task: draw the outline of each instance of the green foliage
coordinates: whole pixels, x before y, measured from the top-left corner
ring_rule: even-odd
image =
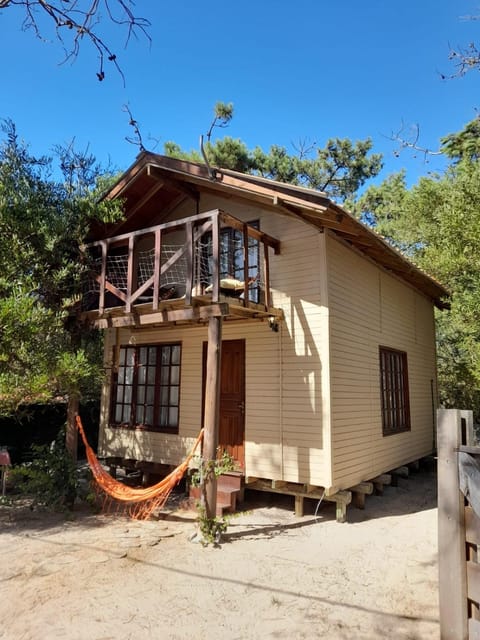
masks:
[[[203,546],[208,546],[208,544],[217,545],[219,544],[223,533],[225,533],[228,527],[228,520],[223,517],[208,518],[206,514],[206,510],[204,505],[200,504],[197,505],[198,513],[198,526],[200,533],[200,539]]]
[[[453,162],[444,174],[421,178],[411,189],[407,189],[403,173],[392,176],[379,186],[370,188],[357,202],[356,212],[404,251],[423,269],[441,281],[452,292],[451,309],[437,314],[438,372],[441,403],[448,407],[473,408],[477,416],[480,417],[480,323],[478,313],[480,306],[480,161],[470,152],[461,160],[459,152],[452,153]]]
[[[465,160],[475,161],[479,159],[480,155],[480,118],[477,118],[467,123],[461,131],[449,134],[441,139],[441,150],[446,156],[456,161]]]
[[[226,127],[233,117],[233,104],[217,103],[214,118],[207,134],[205,149],[210,164],[217,167],[257,175],[282,182],[303,186],[326,192],[329,197],[342,202],[353,198],[360,187],[369,179],[376,176],[382,168],[382,156],[378,154],[371,154],[372,141],[368,139],[354,143],[348,139],[333,138],[328,140],[323,148],[318,148],[316,144],[308,146],[303,145],[294,153],[290,153],[284,146],[272,145],[267,153],[259,147],[250,150],[242,140],[226,136],[211,143],[211,136],[214,127]],[[167,142],[163,148],[166,155],[194,162],[204,162],[201,154],[197,151],[186,152],[175,142]]]
[[[77,481],[75,464],[65,448],[65,436],[63,431],[52,444],[42,446],[32,445],[32,461],[15,467],[9,472],[9,479],[13,483],[14,491],[22,497],[28,497],[33,499],[33,504],[54,508],[72,508],[77,492]]]
[[[89,392],[98,380],[99,357],[98,338],[86,339],[76,320],[76,307],[80,298],[82,276],[86,266],[80,251],[80,246],[92,220],[113,221],[122,215],[119,202],[97,201],[109,178],[105,175],[98,181],[99,169],[91,155],[79,153],[70,145],[65,148],[57,147],[56,154],[63,179],[53,179],[54,169],[51,158],[34,158],[19,137],[12,122],[5,122],[2,128],[5,139],[0,145],[0,253],[2,257],[0,272],[0,413],[13,412],[20,402],[46,401],[56,395],[70,393],[81,394]]]
[[[191,474],[191,482],[193,486],[200,486],[209,475],[209,474],[213,473],[217,478],[223,474],[235,470],[235,460],[225,449],[220,455],[220,451],[217,450],[217,460],[207,460],[200,456],[194,458],[194,462],[197,466],[197,469]]]

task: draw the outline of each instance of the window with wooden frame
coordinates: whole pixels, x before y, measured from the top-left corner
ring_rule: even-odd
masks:
[[[163,345],[120,346],[118,368],[113,380],[110,425],[174,433],[178,433],[179,417],[181,350],[181,344],[161,344]]]
[[[228,227],[221,229],[220,234],[219,271],[220,278],[231,278],[243,282],[245,278],[245,258],[244,237],[240,230]],[[247,249],[248,255],[248,278],[253,280],[248,287],[248,292],[249,300],[256,303],[260,302],[260,244],[258,240],[249,236]],[[209,272],[203,275],[204,282],[212,283],[213,271],[213,263],[212,265],[213,252],[210,237],[210,242],[206,250],[206,257],[209,264]],[[247,222],[249,226],[255,229],[260,229],[259,220]]]
[[[406,352],[380,346],[379,350],[380,364],[380,378],[383,434],[385,436],[411,430],[408,382],[407,356]]]

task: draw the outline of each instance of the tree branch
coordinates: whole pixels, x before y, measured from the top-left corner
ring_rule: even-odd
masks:
[[[148,33],[150,22],[145,18],[135,16],[132,9],[133,0],[88,0],[86,4],[80,0],[58,0],[51,2],[44,0],[0,0],[0,9],[16,6],[23,7],[26,15],[23,24],[23,29],[32,29],[40,40],[45,40],[40,24],[40,16],[45,15],[50,19],[54,26],[56,37],[63,47],[65,52],[65,58],[63,62],[76,59],[79,53],[81,43],[87,39],[97,52],[99,57],[99,66],[96,74],[99,81],[103,81],[105,77],[105,61],[112,62],[125,83],[125,79],[115,53],[99,32],[99,26],[102,21],[101,11],[104,10],[110,22],[126,28],[127,34],[125,46],[127,46],[132,36],[143,35],[150,43],[151,39]],[[64,36],[68,34],[69,43],[65,44]]]

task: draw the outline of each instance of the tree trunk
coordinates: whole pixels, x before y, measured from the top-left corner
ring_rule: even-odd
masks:
[[[77,455],[78,433],[76,425],[76,417],[79,412],[79,396],[76,394],[69,394],[68,398],[67,411],[66,436],[66,448],[75,462],[77,459]]]

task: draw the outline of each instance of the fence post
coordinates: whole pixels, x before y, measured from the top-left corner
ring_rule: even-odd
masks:
[[[466,559],[464,499],[459,488],[458,459],[457,449],[461,442],[461,422],[462,412],[455,409],[437,409],[438,487],[438,539],[440,620],[441,640],[468,640]]]

